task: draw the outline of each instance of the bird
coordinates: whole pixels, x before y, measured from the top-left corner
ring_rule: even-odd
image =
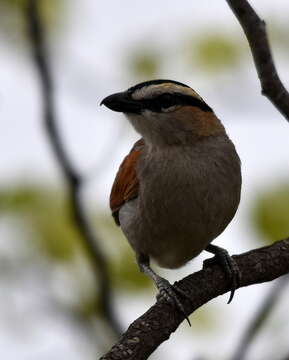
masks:
[[[157,79],[143,82],[131,87],[127,90],[110,95],[103,99],[101,104],[116,112],[122,112],[141,137],[134,145],[121,164],[114,181],[110,197],[110,206],[114,220],[121,229],[135,253],[139,269],[151,278],[159,291],[158,296],[174,303],[184,316],[189,321],[184,309],[181,297],[187,297],[186,293],[157,274],[150,264],[151,259],[162,268],[175,269],[184,265],[200,254],[204,250],[214,254],[213,260],[221,263],[231,282],[231,294],[228,303],[232,300],[239,281],[240,274],[236,263],[226,250],[210,243],[222,233],[233,218],[239,206],[242,180],[240,159],[233,143],[228,136],[223,125],[212,109],[193,88],[175,80]]]

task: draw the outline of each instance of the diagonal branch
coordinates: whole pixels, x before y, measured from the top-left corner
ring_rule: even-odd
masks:
[[[39,1],[35,0],[29,0],[26,12],[26,17],[29,35],[32,47],[34,64],[38,73],[42,94],[44,123],[51,146],[57,160],[67,183],[69,191],[69,197],[71,208],[71,215],[77,230],[83,241],[91,261],[96,278],[96,287],[99,287],[100,304],[103,316],[110,326],[116,336],[120,334],[120,328],[113,311],[112,298],[112,294],[107,265],[105,258],[99,246],[99,240],[90,225],[86,216],[81,197],[82,178],[75,169],[72,164],[63,143],[57,127],[54,98],[53,95],[54,89],[50,66],[48,59],[47,52],[45,35],[39,12]]]
[[[277,72],[272,55],[266,31],[266,26],[264,21],[260,19],[260,18],[251,6],[246,0],[226,0],[239,22],[247,38],[261,85],[262,89],[262,94],[268,98],[285,118],[289,121],[289,94],[280,79]]]
[[[183,315],[177,311],[171,304],[158,301],[155,305],[150,308],[146,313],[132,323],[116,345],[105,355],[100,360],[146,360],[152,352],[173,333],[184,319]],[[289,238],[277,242],[270,246],[265,247],[253,250],[234,257],[240,270],[241,276],[240,287],[266,282],[279,277],[289,272]],[[184,299],[184,306],[187,313],[190,314],[210,300],[229,291],[229,284],[220,266],[217,264],[190,275],[177,283],[178,287],[187,293],[191,300]]]

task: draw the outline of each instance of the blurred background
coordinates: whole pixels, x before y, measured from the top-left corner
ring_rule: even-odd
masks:
[[[184,82],[196,90],[215,111],[224,124],[241,157],[243,177],[242,200],[236,217],[215,243],[234,253],[242,252],[289,236],[289,125],[260,92],[260,87],[247,44],[239,25],[225,2],[205,0],[198,2],[183,0],[181,6],[172,0],[144,1],[38,0],[41,21],[47,41],[48,54],[54,85],[55,113],[59,133],[70,160],[82,179],[81,201],[108,269],[113,321],[109,320],[100,305],[101,292],[100,275],[96,276],[90,255],[70,213],[70,199],[65,178],[51,148],[42,113],[43,104],[37,69],[33,60],[31,40],[27,31],[27,0],[0,0],[0,257],[0,357],[7,360],[65,359],[76,360],[95,359],[110,348],[117,337],[118,326],[111,326],[114,322],[124,329],[153,304],[156,291],[144,275],[139,273],[132,251],[111,218],[108,203],[110,189],[119,165],[138,136],[120,113],[114,113],[98,105],[105,96],[125,89],[141,81],[156,78],[167,78]],[[150,359],[184,360],[237,359],[237,351],[254,320],[252,342],[244,358],[252,360],[265,359],[284,360],[289,358],[289,318],[287,308],[289,289],[283,280],[281,287],[270,283],[237,290],[233,303],[227,306],[228,294],[210,302],[191,316],[192,328],[184,322],[174,335],[152,355]],[[283,82],[289,87],[289,3],[283,0],[253,2],[257,12],[266,20],[276,64]],[[199,269],[208,254],[203,254],[179,271],[157,271],[173,281]]]

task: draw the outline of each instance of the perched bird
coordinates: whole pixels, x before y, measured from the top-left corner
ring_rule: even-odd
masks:
[[[179,268],[205,250],[215,254],[215,258],[221,261],[231,280],[231,300],[238,283],[238,272],[233,260],[228,254],[226,250],[210,244],[228,226],[236,211],[240,200],[241,180],[240,159],[222,124],[213,111],[193,89],[182,83],[170,80],[153,80],[138,84],[125,91],[108,96],[101,103],[114,111],[123,112],[135,129],[142,137],[135,144],[120,166],[111,191],[110,202],[113,217],[122,230],[134,251],[140,270],[150,276],[155,283],[161,295],[169,300],[173,300],[179,309],[184,312],[179,296],[187,296],[183,292],[155,273],[150,266],[150,259],[155,260],[159,266],[170,269]]]

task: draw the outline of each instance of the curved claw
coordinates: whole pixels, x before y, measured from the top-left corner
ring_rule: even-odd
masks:
[[[229,278],[231,281],[231,290],[229,299],[227,303],[228,304],[230,304],[234,296],[235,292],[239,285],[240,279],[240,272],[237,264],[235,260],[229,254],[225,249],[218,247],[214,245],[209,245],[207,249],[206,250],[215,254],[216,255],[212,258],[208,259],[204,261],[203,266],[206,267],[211,264],[217,262],[221,264],[226,274]]]
[[[226,266],[228,276],[230,276],[231,280],[231,289],[230,296],[228,300],[227,304],[230,304],[234,296],[235,290],[238,288],[240,279],[240,273],[237,265],[234,259],[228,255],[227,262],[227,268]]]
[[[233,299],[235,292],[236,288],[232,288],[230,292],[230,294],[229,298],[227,302],[227,304],[230,304]]]
[[[156,284],[159,290],[159,294],[157,295],[157,299],[164,299],[169,302],[173,303],[183,315],[187,321],[190,327],[192,325],[191,324],[182,304],[177,295],[177,293],[178,293],[187,298],[188,298],[188,296],[184,291],[180,289],[176,286],[171,285],[167,280],[163,278],[159,278]]]
[[[235,291],[238,287],[240,278],[240,273],[237,264],[233,258],[226,252],[227,253],[223,253],[222,257],[223,257],[224,268],[227,275],[231,280],[231,289],[230,296],[228,300],[227,304],[230,304],[234,296]]]

